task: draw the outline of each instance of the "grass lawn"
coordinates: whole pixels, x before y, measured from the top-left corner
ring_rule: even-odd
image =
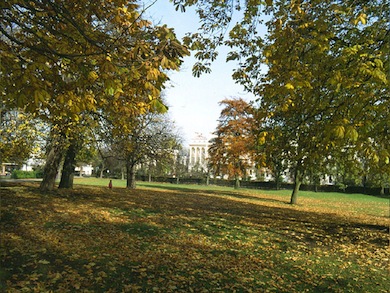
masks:
[[[1,244],[0,291],[11,292],[238,292],[388,292],[390,259],[389,242],[389,199],[353,194],[300,192],[299,205],[288,205],[290,191],[235,190],[221,187],[209,186],[139,183],[137,190],[126,190],[124,181],[114,180],[112,190],[107,189],[108,179],[76,179],[74,190],[58,190],[42,195],[38,193],[38,183],[10,183],[0,188],[1,204]]]

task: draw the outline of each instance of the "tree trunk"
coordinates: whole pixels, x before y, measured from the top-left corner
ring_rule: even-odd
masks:
[[[40,185],[40,191],[45,192],[50,191],[54,189],[59,166],[63,157],[63,151],[65,146],[65,142],[63,138],[57,137],[59,138],[53,139],[50,149],[47,155],[43,178]]]
[[[102,167],[100,171],[100,177],[102,180],[104,171],[105,168],[103,167],[105,167],[103,163],[102,166]]]
[[[135,173],[135,165],[129,163],[126,169],[127,169],[127,183],[126,187],[129,189],[134,189],[136,188]]]
[[[280,190],[281,186],[281,175],[278,173],[276,177],[276,190]]]
[[[73,187],[73,183],[75,167],[75,159],[77,154],[78,148],[76,144],[77,143],[72,142],[68,148],[65,155],[65,159],[63,165],[63,166],[60,183],[59,184],[59,188],[65,188],[72,189]]]
[[[125,178],[125,167],[122,167],[121,170],[121,180],[124,180]]]
[[[291,196],[290,203],[291,204],[295,204],[297,203],[297,199],[299,190],[302,183],[302,176],[301,172],[299,168],[299,166],[298,165],[295,171],[294,188]]]
[[[240,180],[238,176],[235,178],[235,182],[234,187],[235,189],[239,189],[240,187]]]
[[[274,168],[273,170],[275,178],[276,190],[280,190],[281,188],[282,181],[282,177],[283,167],[279,161],[280,160],[274,159],[273,164],[274,162]]]
[[[148,182],[152,182],[152,170],[151,163],[149,163],[148,166]]]

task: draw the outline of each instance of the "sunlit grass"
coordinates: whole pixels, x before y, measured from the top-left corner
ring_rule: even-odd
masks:
[[[384,199],[358,195],[301,193],[299,206],[288,205],[289,193],[284,191],[237,190],[212,186],[189,186],[170,184],[140,183],[138,190],[127,190],[123,181],[114,181],[114,189],[107,189],[108,181],[89,178],[75,181],[101,186],[77,185],[74,190],[55,190],[51,194],[39,195],[37,184],[0,188],[1,200],[2,261],[0,274],[2,291],[21,292],[198,292],[387,292],[389,259],[388,232],[389,219],[370,211],[352,212],[369,204],[378,204],[379,211]]]
[[[390,217],[390,202],[389,198],[384,198],[360,194],[350,194],[330,192],[299,191],[298,206],[308,209],[312,208],[318,210],[331,213],[335,211],[359,215],[369,215],[385,217]],[[292,190],[274,190],[242,189],[236,190],[231,187],[227,187],[212,185],[180,184],[145,182],[140,182],[137,182],[137,188],[144,189],[151,189],[170,190],[186,192],[196,191],[197,192],[217,192],[219,196],[226,196],[233,195],[238,200],[238,196],[242,194],[244,201],[258,202],[272,200],[276,203],[280,200],[280,203],[289,203]],[[98,186],[108,186],[109,179],[91,178],[76,178],[75,184]],[[126,180],[113,179],[113,186],[116,188],[126,188]]]

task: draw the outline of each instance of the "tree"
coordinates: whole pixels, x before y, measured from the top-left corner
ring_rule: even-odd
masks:
[[[383,110],[379,111],[378,105],[389,107],[389,102],[384,102],[384,94],[388,83],[383,64],[388,45],[383,43],[378,45],[378,41],[383,41],[386,36],[386,21],[377,23],[371,20],[368,24],[366,18],[378,18],[379,12],[374,7],[366,8],[358,6],[351,8],[328,1],[315,5],[303,2],[297,8],[285,6],[274,12],[275,21],[269,23],[269,35],[263,47],[264,60],[268,65],[269,69],[261,83],[257,81],[258,73],[254,71],[255,62],[251,59],[243,70],[244,75],[252,77],[251,83],[258,89],[261,96],[259,109],[264,113],[265,124],[270,126],[271,134],[277,128],[282,130],[275,139],[268,142],[270,146],[283,150],[285,157],[295,174],[295,186],[290,203],[296,203],[298,191],[306,172],[313,166],[320,169],[327,156],[335,157],[340,154],[339,149],[363,145],[367,142],[366,130],[378,124],[373,117],[380,117]],[[289,39],[288,44],[283,39]]]
[[[3,36],[0,45],[0,88],[3,104],[9,109],[23,108],[27,113],[32,113],[50,124],[52,136],[51,141],[52,150],[48,152],[45,176],[41,185],[42,190],[53,188],[56,173],[64,151],[68,148],[73,133],[77,132],[77,126],[86,113],[118,114],[115,122],[125,125],[127,117],[135,115],[149,107],[163,107],[160,100],[160,93],[164,83],[168,79],[167,70],[178,70],[181,63],[181,57],[189,53],[176,38],[172,30],[164,26],[154,26],[148,21],[144,19],[138,5],[124,0],[114,1],[62,1],[58,0],[44,1],[9,1],[2,5],[0,27]]]
[[[220,114],[219,123],[215,132],[215,137],[211,140],[211,144],[209,150],[209,163],[215,174],[226,174],[231,178],[235,178],[235,188],[239,188],[239,181],[241,177],[246,175],[246,171],[253,163],[253,148],[254,144],[252,132],[252,128],[254,123],[252,114],[253,110],[250,104],[241,99],[226,99],[220,102],[220,105],[224,106]]]
[[[365,124],[366,130],[364,134],[365,136],[361,144],[357,150],[357,155],[365,165],[363,175],[366,182],[381,188],[381,193],[384,193],[384,188],[390,186],[390,147],[388,142],[390,139],[390,115],[389,98],[388,94],[390,89],[389,90],[389,82],[387,88],[383,93],[377,93],[382,99],[376,102],[365,112],[364,119],[368,122]]]
[[[82,142],[83,137],[81,136],[75,137],[77,136],[72,136],[68,141],[68,146],[64,155],[64,160],[62,169],[61,178],[59,185],[59,188],[73,188],[73,180],[76,164],[76,158],[80,150],[82,149],[83,141]]]
[[[188,173],[188,166],[189,164],[188,159],[189,161],[188,154],[188,150],[184,149],[181,145],[176,155],[175,162],[175,175],[179,183],[180,177],[185,177]]]
[[[171,139],[170,143],[168,143],[164,152],[162,152],[162,156],[152,158],[148,158],[139,166],[137,166],[137,175],[141,175],[148,178],[148,182],[152,182],[152,176],[157,177],[164,177],[169,176],[176,177],[177,183],[183,175],[188,172],[188,162],[186,162],[187,152],[183,149],[181,135],[180,133],[175,131],[176,126],[165,117],[163,123],[167,123],[169,128],[166,128],[168,132],[172,132],[171,135]]]
[[[377,129],[379,136],[373,140],[382,141],[387,137],[380,129],[380,113],[389,106],[388,90],[389,34],[390,4],[386,1],[338,1],[334,0],[318,1],[264,1],[256,1],[238,2],[234,1],[179,0],[173,2],[179,8],[195,5],[201,20],[201,33],[192,34],[186,40],[193,50],[198,50],[197,56],[200,62],[193,67],[195,76],[209,71],[209,64],[218,54],[217,47],[224,43],[233,49],[228,55],[227,60],[238,61],[239,66],[232,75],[234,79],[259,98],[260,125],[264,125],[263,137],[267,137],[266,146],[282,155],[282,160],[288,164],[295,175],[295,188],[290,202],[295,204],[300,184],[311,166],[320,166],[331,153],[352,144],[370,151],[369,156],[376,156],[385,162],[388,161],[388,146],[383,146],[381,152],[365,146],[371,139],[367,134],[371,129]],[[233,16],[238,11],[242,11],[242,18],[226,33]],[[267,18],[268,33],[265,37],[258,34],[261,23]],[[265,64],[267,69],[262,72]],[[388,125],[388,119],[384,123]]]
[[[385,194],[385,188],[389,188],[390,186],[390,164],[387,164],[383,162],[378,162],[375,164],[373,164],[369,171],[370,171],[366,178],[367,182],[370,186],[379,187],[380,187],[380,194],[383,195]]]
[[[173,159],[175,155],[175,151],[180,147],[179,143],[180,139],[175,134],[173,124],[167,119],[166,115],[150,112],[133,118],[129,123],[127,130],[112,137],[111,144],[111,152],[115,154],[117,158],[125,163],[127,178],[127,188],[136,188],[135,176],[136,174],[136,167],[142,164],[149,164],[155,162],[162,162]]]

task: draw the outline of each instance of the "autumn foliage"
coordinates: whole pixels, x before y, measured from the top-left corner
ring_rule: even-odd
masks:
[[[254,162],[253,158],[255,141],[254,140],[253,130],[255,123],[253,116],[253,109],[250,104],[239,97],[234,99],[226,99],[220,102],[220,105],[223,106],[220,115],[217,128],[214,133],[215,137],[211,139],[211,144],[209,150],[209,162],[213,173],[217,176],[227,176],[234,179],[246,178],[248,174],[248,170],[253,166]]]
[[[224,45],[230,47],[225,61],[233,61],[235,66],[232,78],[256,97],[258,114],[255,120],[259,129],[258,133],[259,163],[264,164],[273,172],[275,180],[279,181],[281,172],[288,171],[294,179],[295,187],[291,197],[291,204],[297,203],[299,187],[306,178],[328,174],[338,167],[337,173],[341,173],[347,152],[365,163],[361,170],[354,165],[347,169],[359,174],[360,178],[374,177],[375,185],[383,187],[388,185],[390,151],[388,142],[390,125],[389,72],[389,45],[390,1],[380,0],[357,1],[353,0],[337,1],[333,0],[241,1],[175,0],[176,9],[184,10],[189,6],[195,6],[200,20],[199,31],[187,36],[185,42],[193,50],[198,61],[192,69],[195,76],[209,72],[211,63],[218,57],[219,46]],[[328,158],[341,161],[339,166],[329,166]]]
[[[57,190],[47,195],[40,195],[36,184],[1,187],[1,290],[8,292],[212,292],[346,292],[383,292],[387,291],[389,258],[388,243],[388,230],[389,220],[386,216],[386,199],[364,198],[355,195],[356,199],[342,195],[336,200],[325,195],[318,195],[319,199],[302,195],[303,206],[293,206],[284,204],[286,196],[244,191],[236,192],[212,189],[193,189],[183,186],[166,185],[160,190],[157,185],[145,186],[141,189],[82,187],[72,190]]]
[[[131,126],[129,120],[148,111],[165,112],[166,108],[163,104],[160,95],[165,82],[169,80],[168,71],[179,69],[183,56],[190,54],[177,38],[173,30],[165,25],[155,25],[145,17],[145,7],[132,1],[64,1],[60,0],[48,1],[16,1],[1,3],[0,18],[0,86],[2,111],[16,111],[28,113],[45,122],[50,130],[50,140],[47,144],[46,164],[41,189],[48,190],[54,188],[54,182],[64,153],[66,153],[64,167],[67,175],[60,188],[71,188],[70,178],[74,170],[74,159],[89,134],[90,129],[100,127],[102,117],[114,126],[111,134],[127,132]],[[7,158],[0,157],[0,161],[7,162]]]

